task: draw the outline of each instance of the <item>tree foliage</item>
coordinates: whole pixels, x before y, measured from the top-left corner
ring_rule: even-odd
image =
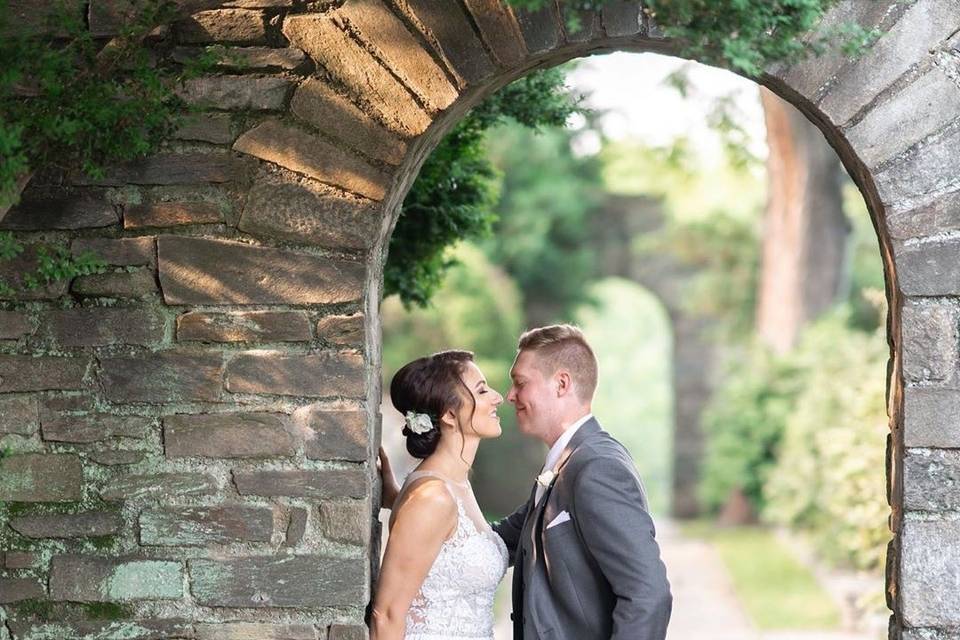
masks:
[[[557,128],[539,132],[516,126],[505,126],[497,129],[489,144],[493,160],[502,175],[500,200],[496,208],[497,220],[494,225],[494,234],[484,242],[488,255],[515,279],[523,295],[528,322],[538,323],[571,318],[576,307],[589,300],[588,284],[596,278],[596,249],[591,245],[590,214],[601,204],[602,192],[599,159],[594,155],[577,155],[574,151],[574,138],[588,132]]]
[[[496,173],[487,155],[484,143],[487,131],[499,124],[512,120],[535,131],[545,127],[561,127],[578,108],[577,101],[564,85],[565,72],[562,66],[528,75],[489,97],[472,110],[439,144],[425,162],[405,201],[390,243],[388,261],[385,268],[385,295],[398,294],[405,305],[425,306],[439,287],[452,261],[446,254],[448,248],[464,238],[477,238],[489,233],[495,219],[494,206],[497,200]]]
[[[6,34],[0,42],[0,138],[0,206],[18,200],[21,177],[46,166],[81,170],[94,177],[101,176],[106,166],[146,155],[156,148],[176,127],[185,106],[175,93],[177,83],[199,72],[210,60],[202,56],[185,67],[158,65],[143,40],[156,26],[172,19],[176,11],[176,3],[166,0],[138,0],[136,16],[107,46],[93,38],[82,18],[60,3],[47,32],[23,33],[9,23],[13,16],[5,1],[0,0],[0,31]]]

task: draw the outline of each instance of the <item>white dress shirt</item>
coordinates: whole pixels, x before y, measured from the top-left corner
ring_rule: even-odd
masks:
[[[547,454],[545,463],[541,471],[554,470],[564,449],[573,437],[579,428],[593,417],[592,413],[588,413],[568,427],[551,447]],[[535,496],[535,505],[539,503],[545,489],[542,485],[538,483]]]

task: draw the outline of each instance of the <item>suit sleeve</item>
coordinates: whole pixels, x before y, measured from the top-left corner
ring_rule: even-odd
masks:
[[[661,640],[665,638],[672,606],[672,598],[664,564],[661,560],[652,519],[645,508],[646,502],[641,483],[632,465],[616,458],[600,457],[588,462],[580,471],[574,484],[574,516],[586,548],[611,586],[616,600],[613,613],[611,640]]]
[[[509,565],[513,567],[515,560],[516,552],[519,544],[522,528],[523,528],[529,503],[526,503],[522,505],[510,515],[491,525],[494,531],[502,538],[509,553]]]

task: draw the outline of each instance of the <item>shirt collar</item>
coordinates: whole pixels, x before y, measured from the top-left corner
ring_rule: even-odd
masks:
[[[543,470],[552,469],[557,463],[563,451],[574,435],[580,427],[593,417],[592,413],[588,413],[568,427],[552,446],[547,454]]]

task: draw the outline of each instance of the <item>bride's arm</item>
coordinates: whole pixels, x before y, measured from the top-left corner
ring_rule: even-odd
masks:
[[[510,515],[496,522],[491,524],[492,529],[502,538],[508,551],[509,557],[509,565],[513,566],[515,561],[516,551],[518,547],[521,533],[527,512],[528,503],[520,506],[517,510]]]
[[[411,604],[439,553],[443,543],[453,532],[457,524],[457,506],[443,482],[427,480],[410,489],[395,517],[382,564],[371,620],[371,640],[400,640],[404,638],[406,617]]]

